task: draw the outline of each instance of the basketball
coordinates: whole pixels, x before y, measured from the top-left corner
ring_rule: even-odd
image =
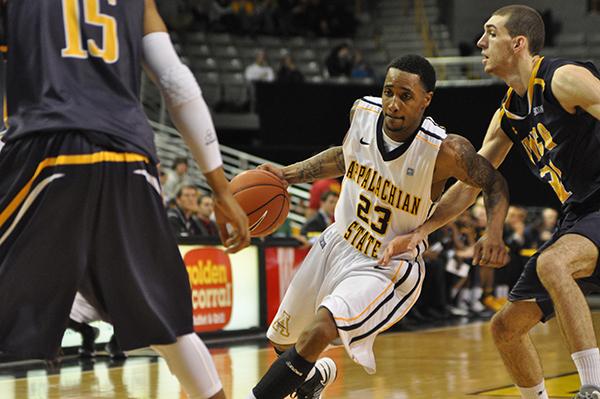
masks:
[[[264,170],[255,169],[242,172],[233,178],[230,183],[230,187],[234,197],[238,202],[248,217],[251,235],[253,237],[263,237],[272,233],[280,227],[286,219],[289,211],[289,194],[278,177],[272,173]]]

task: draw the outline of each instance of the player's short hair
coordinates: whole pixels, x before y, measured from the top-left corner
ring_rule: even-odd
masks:
[[[533,8],[523,5],[508,5],[497,10],[491,15],[509,16],[505,25],[511,37],[519,36],[521,35],[526,37],[529,43],[528,50],[533,55],[539,54],[544,46],[545,34],[545,28],[543,20],[540,14]]]
[[[436,73],[430,62],[425,58],[419,55],[409,54],[395,59],[387,66],[386,73],[391,68],[392,68],[418,75],[424,88],[428,92],[432,92],[435,90],[436,80]]]

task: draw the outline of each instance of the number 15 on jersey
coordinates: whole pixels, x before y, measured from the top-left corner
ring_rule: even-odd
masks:
[[[100,12],[100,0],[83,0],[83,20],[79,2],[79,0],[62,0],[63,16],[66,44],[61,53],[62,57],[67,58],[74,58],[85,59],[91,56],[103,59],[107,63],[113,63],[119,60],[119,47],[117,31],[117,22],[115,18]],[[98,45],[94,39],[88,39],[84,47],[84,40],[82,36],[82,28],[84,23],[90,25],[102,28],[102,45]],[[116,6],[118,0],[104,0],[111,6]]]

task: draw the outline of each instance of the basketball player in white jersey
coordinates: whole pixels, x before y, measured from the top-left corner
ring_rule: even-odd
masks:
[[[447,134],[445,129],[423,115],[432,98],[435,85],[435,71],[425,57],[408,55],[393,61],[388,67],[381,98],[366,97],[355,102],[350,114],[351,126],[341,146],[329,149],[307,160],[282,168],[266,165],[261,167],[275,173],[287,183],[311,182],[317,179],[344,175],[340,197],[335,210],[335,223],[323,232],[295,276],[269,329],[267,335],[280,355],[247,398],[276,399],[295,392],[297,398],[319,398],[324,388],[335,379],[336,369],[332,360],[327,358],[316,360],[329,344],[343,344],[349,356],[369,373],[374,373],[376,368],[372,347],[376,336],[398,322],[409,310],[419,295],[425,272],[422,256],[427,244],[424,240],[413,251],[394,256],[385,268],[377,263],[389,242],[396,236],[412,230],[423,223],[434,209],[448,179],[452,177],[483,190],[488,218],[487,235],[483,250],[490,262],[501,263],[507,260],[502,237],[502,228],[508,205],[508,193],[506,181],[487,161],[476,153],[472,145],[461,136]]]

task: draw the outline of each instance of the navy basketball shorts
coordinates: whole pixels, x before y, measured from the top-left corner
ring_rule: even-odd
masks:
[[[600,212],[596,211],[582,215],[577,215],[573,213],[567,213],[562,217],[556,230],[550,240],[545,243],[538,250],[527,262],[519,279],[509,294],[509,299],[511,302],[522,301],[535,301],[543,312],[542,322],[545,322],[554,316],[554,307],[551,298],[539,279],[536,270],[537,259],[541,253],[555,242],[561,237],[567,234],[575,234],[583,236],[589,239],[600,249]],[[595,292],[600,292],[600,269],[597,264],[594,273],[590,277],[579,279],[576,281],[585,295]]]
[[[59,354],[61,340],[77,290],[111,319],[121,346],[126,350],[157,344],[174,343],[177,336],[193,333],[191,294],[187,273],[166,216],[161,197],[156,167],[144,154],[111,149],[95,144],[82,132],[41,133],[9,143],[0,152],[0,285],[0,352],[11,357],[53,359]]]

